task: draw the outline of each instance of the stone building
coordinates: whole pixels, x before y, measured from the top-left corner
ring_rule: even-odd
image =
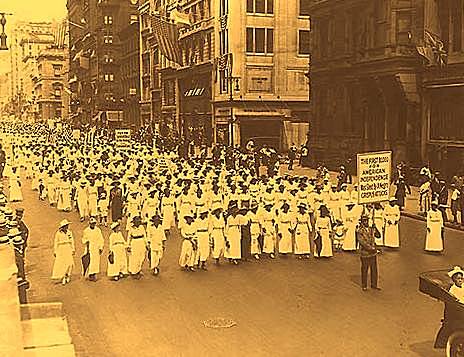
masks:
[[[462,89],[463,84],[463,1],[409,0],[379,0],[317,1],[309,1],[308,11],[311,15],[312,30],[310,79],[312,88],[311,103],[312,117],[310,134],[312,154],[316,159],[333,165],[342,163],[347,157],[363,151],[392,150],[394,162],[405,161],[416,167],[432,159],[432,166],[445,169],[444,152],[451,161],[461,156],[458,143],[464,139],[457,122],[464,100]]]
[[[141,8],[141,66],[142,108],[149,109],[147,103],[151,103],[150,118],[160,126],[161,132],[174,133],[199,144],[227,143],[244,144],[251,138],[262,144],[267,143],[279,149],[285,149],[293,142],[299,144],[306,141],[309,117],[308,100],[309,83],[307,77],[309,54],[309,15],[304,11],[300,11],[299,1],[270,0],[264,1],[188,0],[184,1],[159,1],[156,9],[151,9],[149,0]],[[165,18],[175,20],[174,11],[188,17],[190,25],[181,26],[178,39],[181,60],[177,63],[167,59],[156,40],[156,34],[149,16],[153,11]]]

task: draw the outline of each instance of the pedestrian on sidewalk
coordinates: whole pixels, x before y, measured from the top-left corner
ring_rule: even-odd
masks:
[[[73,256],[75,253],[75,249],[73,233],[69,229],[70,222],[64,218],[59,224],[59,228],[55,235],[54,242],[54,257],[55,257],[51,279],[61,281],[63,285],[70,282],[70,278],[74,264]]]
[[[370,269],[371,288],[377,290],[381,290],[378,285],[378,274],[377,257],[378,251],[374,241],[376,237],[380,236],[380,232],[378,232],[374,225],[369,227],[369,216],[362,214],[359,227],[357,230],[356,235],[360,246],[361,272],[361,285],[363,291],[367,291],[367,278]]]
[[[441,211],[443,215],[443,220],[445,224],[448,220],[446,211],[448,207],[448,191],[445,180],[440,180],[440,189],[438,195],[439,210]]]
[[[405,199],[407,194],[411,195],[411,190],[409,186],[410,185],[407,185],[405,180],[403,176],[400,176],[396,183],[395,183],[397,187],[396,186],[395,198],[401,212],[404,209],[405,205]]]
[[[458,224],[458,212],[460,209],[459,204],[461,192],[460,191],[454,183],[451,186],[452,190],[451,201],[451,210],[453,218],[453,224]]]
[[[444,224],[443,219],[442,212],[438,210],[438,200],[433,200],[431,206],[431,210],[428,211],[427,218],[427,229],[425,245],[425,250],[429,252],[442,252],[444,248],[443,240],[443,236]]]
[[[289,161],[288,170],[293,170],[293,165],[295,158],[296,160],[296,155],[298,151],[298,150],[295,144],[293,142],[290,148],[289,147],[288,155]]]

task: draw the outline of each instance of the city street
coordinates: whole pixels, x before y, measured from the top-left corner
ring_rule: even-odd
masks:
[[[442,315],[442,304],[418,292],[418,274],[423,271],[449,268],[456,264],[462,264],[463,232],[446,230],[446,250],[443,257],[423,253],[425,223],[403,217],[400,229],[402,247],[399,251],[387,251],[379,257],[381,291],[361,292],[358,254],[339,253],[330,260],[299,261],[292,257],[249,262],[234,266],[224,263],[218,267],[210,264],[208,272],[187,273],[180,270],[177,262],[180,249],[179,237],[175,233],[167,245],[166,255],[161,264],[161,274],[158,278],[150,275],[145,264],[145,276],[139,281],[128,279],[118,282],[109,281],[105,275],[100,275],[99,282],[93,283],[80,278],[79,258],[82,253],[81,237],[84,225],[79,223],[77,213],[60,213],[43,201],[37,200],[37,193],[30,190],[30,182],[26,180],[22,188],[26,200],[19,205],[26,208],[25,220],[31,231],[27,256],[28,279],[32,282],[29,292],[29,302],[63,302],[77,356],[211,356],[215,355],[238,356],[426,356],[443,356],[443,351],[433,350],[433,343]],[[52,241],[58,221],[65,217],[75,223],[71,225],[77,243],[76,266],[71,283],[66,286],[52,284],[50,277],[53,260]],[[224,329],[204,328],[203,321],[213,318],[227,318],[236,322],[236,326]],[[106,273],[107,246],[102,258],[102,271]],[[104,228],[105,239],[109,234],[108,229]]]

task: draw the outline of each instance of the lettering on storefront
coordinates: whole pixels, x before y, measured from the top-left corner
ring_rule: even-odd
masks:
[[[358,203],[362,204],[386,201],[389,199],[389,191],[391,180],[391,159],[392,155],[391,151],[385,151],[381,152],[375,152],[359,154],[357,156],[358,193]]]

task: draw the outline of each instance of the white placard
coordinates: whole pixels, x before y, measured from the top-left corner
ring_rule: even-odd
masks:
[[[358,154],[357,157],[358,193],[358,203],[362,204],[386,201],[389,201],[389,195],[391,179],[391,165],[392,151],[383,151],[381,152],[373,152]]]
[[[125,150],[130,148],[131,134],[131,130],[129,129],[116,129],[115,132],[115,145],[117,149],[121,149]]]

